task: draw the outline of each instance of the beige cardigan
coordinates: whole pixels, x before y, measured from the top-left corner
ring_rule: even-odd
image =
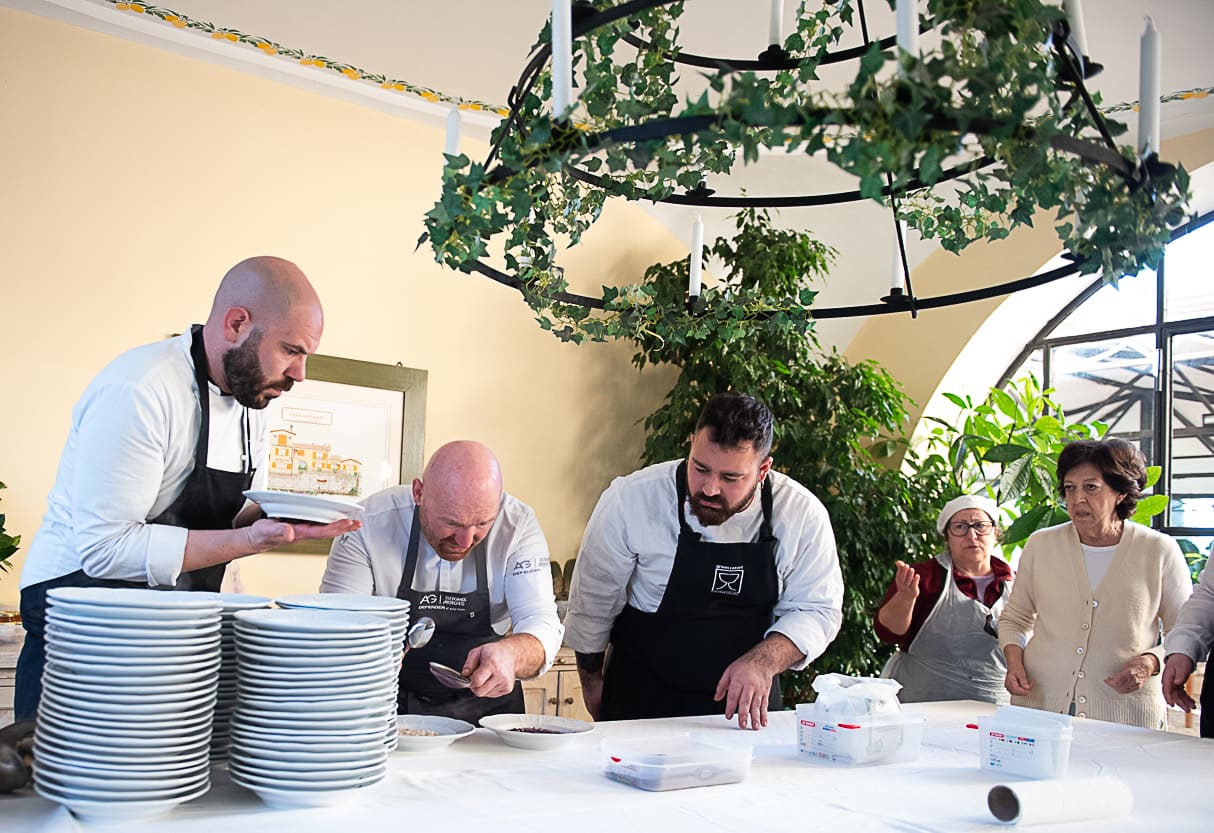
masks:
[[[1128,521],[1107,572],[1093,593],[1078,536],[1070,522],[1032,534],[1025,546],[1011,596],[1002,614],[998,627],[1000,647],[1028,640],[1024,655],[1025,668],[1034,686],[1032,695],[1012,698],[1013,704],[1066,714],[1073,702],[1078,716],[1162,729],[1167,723],[1159,676],[1152,676],[1138,692],[1121,695],[1103,682],[1133,656],[1150,652],[1162,660],[1160,633],[1170,630],[1183,604],[1192,592],[1191,578],[1179,547],[1171,537]]]

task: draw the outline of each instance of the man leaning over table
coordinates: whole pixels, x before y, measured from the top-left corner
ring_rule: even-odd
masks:
[[[357,526],[347,518],[324,526],[263,519],[243,497],[265,452],[264,410],[269,402],[305,378],[306,358],[317,350],[323,327],[323,312],[315,290],[296,264],[276,257],[253,257],[232,266],[219,283],[207,321],[174,338],[135,348],[116,358],[93,379],[73,410],[69,433],[41,527],[31,545],[21,576],[21,615],[27,635],[16,669],[15,714],[18,720],[34,718],[41,695],[47,590],[67,586],[140,587],[219,590],[227,562],[295,541],[334,537]]]
[[[399,713],[441,715],[474,722],[490,714],[525,712],[520,680],[546,672],[561,645],[563,630],[556,611],[547,543],[531,508],[503,490],[500,464],[491,450],[479,442],[457,441],[438,448],[411,487],[392,487],[363,500],[362,528],[337,539],[332,545],[320,591],[395,596],[411,602],[411,621],[428,615],[437,625],[429,644],[409,651],[400,671]],[[473,682],[469,690],[452,690],[441,685],[428,670],[432,660],[460,671]]]
[[[804,668],[822,653],[840,630],[843,585],[831,523],[822,503],[799,483],[771,469],[772,415],[763,402],[732,391],[710,398],[698,420],[687,458],[654,465],[615,480],[602,495],[587,525],[573,576],[565,642],[576,651],[586,707],[596,719],[627,719],[722,713],[745,729],[766,726],[768,708],[780,708],[779,672]]]

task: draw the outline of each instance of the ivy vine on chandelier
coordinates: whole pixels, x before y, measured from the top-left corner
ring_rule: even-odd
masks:
[[[788,35],[754,62],[712,60],[702,95],[681,102],[673,90],[680,73],[679,21],[684,3],[667,0],[573,3],[570,61],[576,97],[567,111],[554,108],[552,24],[545,26],[509,102],[512,113],[494,130],[490,155],[481,163],[459,154],[446,155],[441,198],[426,216],[427,235],[438,261],[463,273],[482,272],[517,287],[544,327],[563,339],[680,338],[707,320],[804,333],[812,331],[814,292],[803,283],[773,298],[744,281],[724,279],[688,299],[645,279],[623,287],[604,287],[599,299],[572,294],[557,263],[559,247],[577,245],[610,198],[714,205],[707,181],[720,184],[738,166],[757,162],[761,151],[814,155],[857,178],[855,197],[889,206],[898,219],[955,254],[977,241],[998,240],[1048,214],[1078,273],[1101,273],[1109,283],[1157,264],[1172,231],[1188,217],[1188,176],[1182,167],[1162,163],[1151,141],[1137,148],[1117,143],[1127,126],[1102,116],[1082,81],[1092,62],[1078,51],[1063,9],[1037,0],[924,0],[915,7],[918,30],[936,33],[931,50],[898,46],[893,37],[869,39],[862,0],[804,0]],[[815,254],[803,259],[807,279],[826,268],[829,249],[806,232],[788,232],[786,244]],[[844,88],[818,83],[818,69],[845,58],[856,72]],[[504,270],[488,266],[490,241],[500,240]],[[840,46],[859,23],[865,34],[860,47]]]

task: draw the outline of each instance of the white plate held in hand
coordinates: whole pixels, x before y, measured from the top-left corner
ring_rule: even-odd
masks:
[[[297,520],[325,524],[345,518],[361,510],[361,506],[349,498],[271,491],[248,490],[242,494],[259,505],[267,517],[286,520]]]

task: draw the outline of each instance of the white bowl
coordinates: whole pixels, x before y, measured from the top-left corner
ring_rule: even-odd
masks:
[[[407,751],[430,751],[446,747],[455,741],[473,733],[476,729],[473,725],[462,720],[438,716],[420,715],[399,715],[397,719],[398,741],[398,748]],[[436,732],[436,735],[411,735],[401,733],[409,729],[414,730]]]
[[[593,723],[563,717],[529,714],[500,714],[481,718],[480,725],[491,730],[507,745],[517,748],[535,750],[547,750],[560,748],[569,744],[575,739],[593,732],[596,728]],[[545,730],[541,731],[528,731],[524,730]]]
[[[86,822],[109,823],[124,821],[129,822],[153,819],[165,815],[178,805],[199,797],[209,790],[211,784],[207,781],[193,789],[165,797],[137,800],[131,800],[128,796],[122,800],[88,797],[69,791],[63,791],[44,784],[35,783],[35,791],[40,795],[64,806],[77,818]]]

